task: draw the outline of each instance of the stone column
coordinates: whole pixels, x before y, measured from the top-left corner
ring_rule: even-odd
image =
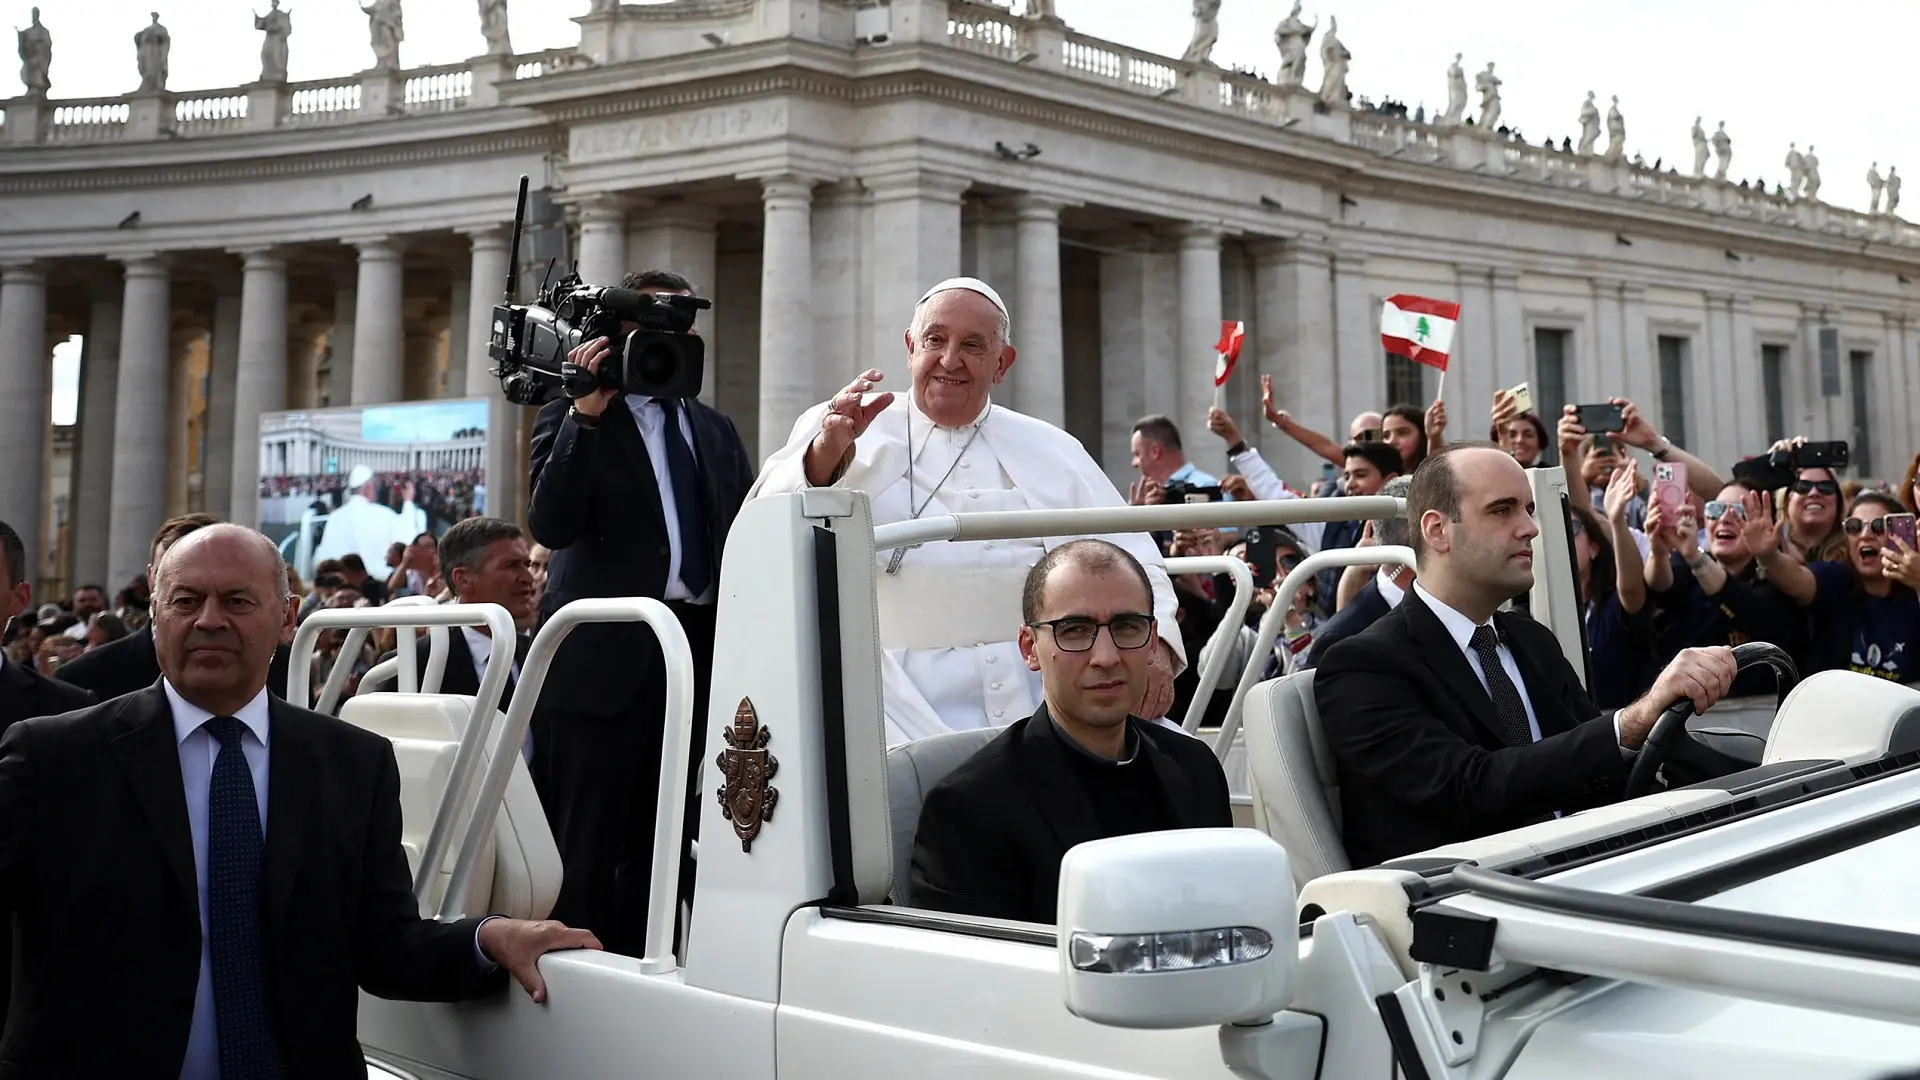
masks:
[[[1447,441],[1484,440],[1489,429],[1492,394],[1496,388],[1514,384],[1501,382],[1496,343],[1495,306],[1490,267],[1459,264],[1456,269],[1458,295],[1462,308],[1444,385],[1448,417]]]
[[[1059,215],[1065,203],[1028,193],[1017,200],[1018,290],[1012,308],[1017,361],[1010,374],[1017,387],[1020,410],[1064,429],[1066,412],[1066,383],[1060,272]],[[1218,261],[1215,257],[1215,293],[1218,306]]]
[[[304,304],[290,312],[286,332],[287,395],[285,408],[305,411],[318,406],[318,371],[319,337],[325,324],[315,307]]]
[[[352,401],[357,292],[352,284],[336,287],[332,311],[333,320],[328,335],[330,363],[329,405],[334,406],[347,405]]]
[[[208,512],[250,525],[254,519],[233,517],[233,504],[239,364],[245,294],[228,292],[224,287],[216,298],[214,322],[211,338],[208,386],[205,455],[202,465],[202,503]],[[257,431],[256,412],[251,419]],[[253,490],[254,480],[249,480],[249,490]]]
[[[50,356],[47,341],[47,287],[44,269],[31,263],[0,264],[0,431],[7,432],[7,466],[0,470],[0,512],[26,545],[25,580],[32,583],[39,578],[47,429],[49,424],[48,391]]]
[[[151,538],[164,519],[167,436],[167,387],[169,370],[171,289],[169,266],[159,256],[126,257],[120,358],[116,399],[111,515],[108,541],[109,563],[107,586],[111,592],[147,570]]]
[[[579,246],[577,264],[582,278],[590,284],[617,285],[626,272],[625,199],[617,195],[594,195],[579,202]]]
[[[1257,371],[1274,376],[1276,406],[1289,412],[1298,422],[1337,439],[1345,435],[1346,419],[1335,416],[1335,360],[1337,344],[1333,320],[1334,302],[1330,254],[1324,246],[1311,241],[1296,240],[1288,242],[1266,241],[1255,244]],[[1285,437],[1267,442],[1263,452],[1282,477],[1296,483],[1319,473],[1319,460],[1305,448]]]
[[[471,327],[470,308],[472,301],[472,284],[468,268],[462,267],[457,269],[451,280],[450,300],[451,310],[448,326],[448,336],[444,367],[438,389],[438,396],[442,398],[457,398],[465,396]]]
[[[1709,292],[1704,296],[1706,307],[1706,354],[1695,361],[1700,369],[1699,391],[1693,394],[1693,416],[1700,430],[1691,436],[1698,447],[1693,451],[1708,461],[1733,462],[1740,454],[1738,434],[1741,414],[1758,414],[1753,405],[1758,395],[1716,392],[1714,388],[1762,387],[1758,380],[1740,381],[1734,341],[1731,295]]]
[[[935,283],[960,273],[960,202],[971,180],[915,169],[866,179],[873,201],[870,255],[873,268],[873,304],[867,337],[872,344],[872,366],[886,374],[882,387],[903,393],[909,391],[904,336],[920,296]],[[763,355],[763,367],[774,359]]]
[[[1379,411],[1393,403],[1386,401],[1384,357],[1376,324],[1381,304],[1371,295],[1364,254],[1340,252],[1334,261],[1335,345],[1338,392],[1334,420],[1338,429],[1326,433],[1333,438],[1345,441],[1352,418],[1362,412]],[[1431,402],[1421,401],[1414,404],[1424,408]]]
[[[409,318],[404,338],[405,370],[402,400],[431,400],[439,397],[439,383],[442,319],[436,316],[431,318]]]
[[[1625,390],[1616,392],[1640,404],[1645,415],[1658,429],[1659,423],[1659,382],[1654,348],[1647,310],[1647,296],[1645,286],[1627,282],[1622,289],[1623,333],[1625,365]]]
[[[1172,417],[1181,434],[1187,457],[1204,471],[1217,475],[1226,470],[1225,446],[1205,428],[1214,392],[1214,374],[1222,311],[1221,266],[1221,228],[1211,224],[1190,224],[1179,229],[1179,348],[1167,359],[1177,366],[1178,409]]]
[[[840,181],[815,189],[811,212],[811,241],[813,293],[813,376],[810,403],[826,400],[866,366],[862,361],[862,317],[870,301],[870,289],[862,286],[861,234],[864,193],[857,181]]]
[[[758,402],[758,458],[763,459],[783,445],[801,413],[815,403],[813,342],[809,333],[813,316],[811,191],[814,181],[806,177],[787,174],[762,179],[764,227],[760,307],[760,376]]]
[[[1581,400],[1600,403],[1616,395],[1625,395],[1627,386],[1624,342],[1622,328],[1622,283],[1614,279],[1594,279],[1592,283],[1595,315],[1595,356],[1591,365],[1580,365],[1593,373],[1574,377],[1574,384],[1580,387]]]
[[[74,480],[71,576],[81,584],[93,583],[105,586],[108,582],[108,534],[112,512],[112,483],[115,440],[114,429],[119,363],[122,305],[118,295],[93,299],[82,364],[82,386],[79,421],[80,452]]]
[[[1165,289],[1154,268],[1153,235],[1143,230],[1129,230],[1101,239],[1102,252],[1100,266],[1101,304],[1102,433],[1099,449],[1105,472],[1123,492],[1131,481],[1130,444],[1132,423],[1146,413],[1148,353],[1146,345],[1150,298]]]
[[[166,490],[164,512],[168,519],[190,512],[191,434],[191,412],[192,380],[190,361],[194,345],[205,336],[205,329],[195,320],[176,323],[172,329],[168,359],[166,401]]]
[[[485,512],[492,516],[516,518],[518,494],[522,486],[524,462],[517,454],[520,408],[507,401],[492,370],[493,362],[489,353],[492,309],[501,297],[502,268],[508,256],[509,232],[504,226],[494,225],[465,231],[471,245],[465,355],[457,359],[462,366],[465,396],[486,398],[489,402],[487,444],[483,478],[486,493]]]
[[[260,471],[260,414],[287,409],[288,373],[286,361],[288,288],[285,260],[272,250],[255,249],[243,252],[244,270],[238,333],[237,377],[234,384],[233,447],[229,479],[230,485],[229,520],[250,525],[258,522],[258,490]]]
[[[1530,343],[1527,339],[1518,286],[1518,273],[1504,268],[1496,268],[1491,272],[1497,376],[1497,388],[1509,388],[1530,380]],[[1488,400],[1490,409],[1491,397],[1489,393]]]
[[[398,240],[386,236],[357,241],[359,257],[355,312],[350,403],[357,405],[391,403],[402,399],[405,325],[404,306],[403,246]]]

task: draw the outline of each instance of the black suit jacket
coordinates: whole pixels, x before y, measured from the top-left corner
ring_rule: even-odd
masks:
[[[1410,591],[1399,606],[1364,631],[1331,648],[1315,672],[1314,686],[1319,716],[1337,767],[1346,849],[1358,868],[1442,845],[1515,828],[1560,811],[1575,811],[1620,799],[1630,763],[1618,746],[1611,714],[1599,715],[1549,629],[1525,617],[1502,612],[1494,619],[1515,657],[1542,733],[1539,742],[1510,747],[1501,736],[1493,705],[1469,660],[1418,593]]]
[[[1048,924],[1056,919],[1059,867],[1068,849],[1102,837],[1091,805],[1065,757],[1079,751],[1063,743],[1042,705],[1033,717],[1019,720],[927,793],[918,825],[912,858],[909,900],[913,907]],[[1156,774],[1177,828],[1228,827],[1232,824],[1230,793],[1220,763],[1206,743],[1160,725],[1137,719],[1130,721],[1140,736],[1140,752]]]
[[[60,680],[92,691],[101,702],[152,687],[162,677],[150,625],[86,652],[59,670],[56,676]],[[283,700],[287,681],[290,649],[284,645],[276,649],[269,672],[268,689],[274,696]]]
[[[18,945],[12,1012],[0,1044],[0,1076],[12,1080],[81,1076],[175,1080],[182,1068],[200,965],[197,877],[174,727],[164,689],[156,687],[63,716],[21,721],[0,738],[0,903],[15,917]],[[272,1012],[289,1080],[365,1075],[356,1029],[359,987],[386,998],[463,1001],[505,986],[504,971],[485,972],[475,954],[476,919],[444,924],[420,919],[401,839],[398,769],[388,740],[336,720],[271,699],[264,879],[266,952]]]
[[[1346,606],[1340,609],[1326,622],[1314,631],[1313,640],[1304,666],[1311,668],[1319,665],[1332,645],[1361,632],[1392,610],[1379,589],[1377,577],[1365,585]]]
[[[667,584],[670,534],[651,460],[624,394],[611,400],[598,427],[584,430],[569,416],[571,401],[550,401],[537,416],[531,442],[528,522],[533,538],[553,551],[541,605],[543,620],[566,603],[584,597],[663,597]],[[594,624],[574,629],[555,656],[543,689],[542,705],[590,715],[611,716],[624,712],[649,674],[660,667],[659,651],[651,633],[641,624]],[[755,468],[730,417],[690,398],[686,402],[700,479],[699,497],[708,522],[715,570],[720,567],[726,536],[755,478]]]

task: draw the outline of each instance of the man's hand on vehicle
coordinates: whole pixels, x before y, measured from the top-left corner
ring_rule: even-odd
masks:
[[[577,345],[569,352],[568,359],[571,363],[584,367],[597,377],[601,364],[612,352],[609,338],[601,337]],[[573,401],[573,409],[580,414],[589,417],[600,417],[619,390],[611,388],[603,388]]]
[[[546,984],[538,968],[538,959],[547,952],[577,949],[601,950],[602,944],[589,930],[572,928],[553,920],[530,921],[503,917],[486,919],[478,930],[478,945],[485,956],[509,972],[537,1004],[547,1000]]]
[[[1620,746],[1635,751],[1642,746],[1652,725],[1667,708],[1683,699],[1692,701],[1696,713],[1704,713],[1727,694],[1737,674],[1737,666],[1730,647],[1717,646],[1682,650],[1663,670],[1648,693],[1621,711],[1619,718]]]
[[[878,369],[869,369],[833,397],[822,420],[821,430],[809,446],[805,455],[804,468],[809,483],[819,487],[832,483],[841,471],[841,465],[860,436],[864,434],[875,418],[893,402],[895,395],[891,392],[880,393],[870,403],[862,400],[884,376]]]

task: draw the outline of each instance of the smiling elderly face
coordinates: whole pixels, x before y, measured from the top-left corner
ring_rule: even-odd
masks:
[[[906,337],[914,399],[921,410],[938,425],[953,427],[972,423],[986,406],[993,387],[1003,379],[1015,359],[1015,350],[1004,341],[1003,318],[998,308],[985,295],[966,289],[948,289],[929,298],[918,307]]]

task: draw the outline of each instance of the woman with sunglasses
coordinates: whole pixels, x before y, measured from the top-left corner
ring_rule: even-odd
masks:
[[[1638,490],[1637,463],[1630,460],[1614,471],[1605,493],[1606,524],[1587,507],[1572,506],[1570,522],[1592,679],[1589,692],[1596,706],[1606,710],[1631,704],[1650,685],[1654,674],[1642,558],[1627,519],[1627,510]]]
[[[1793,484],[1787,489],[1784,537],[1788,549],[1805,563],[1844,562],[1849,558],[1849,546],[1841,525],[1839,509],[1842,502],[1841,484],[1833,470],[1822,467],[1810,467],[1798,470]],[[1776,442],[1769,452],[1789,452],[1796,446],[1807,441],[1803,436]]]
[[[1907,564],[1912,554],[1888,532],[1888,517],[1907,513],[1892,495],[1866,491],[1853,500],[1840,530],[1847,543],[1848,561],[1815,563],[1809,569],[1819,585],[1811,611],[1812,637],[1805,670],[1850,670],[1900,682],[1920,681],[1920,594],[1899,578],[1913,575]]]
[[[1731,646],[1757,641],[1777,644],[1795,654],[1804,628],[1800,607],[1813,600],[1814,581],[1804,565],[1780,549],[1773,513],[1765,495],[1731,483],[1703,507],[1708,526],[1704,551],[1690,506],[1675,514],[1663,501],[1650,503],[1646,520],[1651,552],[1644,575],[1658,617],[1654,651],[1654,671],[1688,647]],[[1741,674],[1728,695],[1737,697],[1771,694],[1775,680],[1769,668],[1755,667]]]

